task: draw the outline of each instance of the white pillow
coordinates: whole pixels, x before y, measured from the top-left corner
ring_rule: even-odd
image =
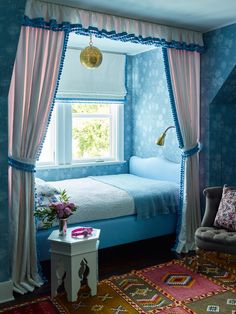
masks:
[[[156,157],[143,158],[135,156],[130,157],[129,168],[129,173],[138,176],[151,179],[166,181],[171,181],[175,182],[179,184],[180,176],[180,165],[181,164],[172,162],[164,158],[158,156]]]
[[[56,193],[60,193],[60,191],[56,188],[50,184],[43,180],[39,178],[35,178],[35,182],[36,192],[39,196],[51,196],[55,194]]]

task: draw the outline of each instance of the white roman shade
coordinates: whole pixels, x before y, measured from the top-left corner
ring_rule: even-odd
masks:
[[[124,55],[109,53],[103,53],[103,59],[102,63],[98,68],[90,69],[85,68],[80,62],[80,54],[81,50],[71,48],[67,48],[66,55],[57,95],[58,98],[96,99],[112,99],[116,100],[124,99],[126,94],[125,79],[125,60],[126,56]]]

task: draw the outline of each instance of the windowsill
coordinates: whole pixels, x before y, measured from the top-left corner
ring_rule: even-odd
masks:
[[[50,165],[36,166],[36,171],[45,170],[61,169],[72,168],[87,167],[98,166],[115,165],[124,164],[128,161],[122,160],[124,161],[98,161],[82,163],[76,163],[65,165]]]

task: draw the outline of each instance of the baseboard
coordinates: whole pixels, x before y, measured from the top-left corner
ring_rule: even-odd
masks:
[[[13,293],[13,283],[10,279],[9,281],[1,282],[0,283],[0,303],[2,303],[14,300]]]

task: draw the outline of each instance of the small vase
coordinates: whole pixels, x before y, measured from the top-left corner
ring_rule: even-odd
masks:
[[[66,236],[67,228],[67,218],[63,219],[59,219],[59,236]]]

